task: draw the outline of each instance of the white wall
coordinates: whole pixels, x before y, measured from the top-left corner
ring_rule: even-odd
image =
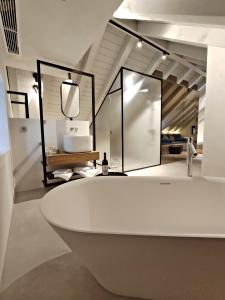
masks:
[[[203,147],[204,137],[204,132],[205,118],[205,114],[206,96],[204,95],[200,98],[199,102],[198,117],[198,126],[197,143],[199,148],[201,148]]]
[[[205,110],[205,118],[204,141],[204,145],[203,174],[209,176],[225,177],[225,165],[224,161],[225,149],[225,134],[224,130],[225,112],[225,48],[221,48],[212,46],[208,47],[207,71],[207,75],[206,96],[207,100]]]
[[[40,128],[40,121],[36,119],[29,119],[13,118],[9,120],[12,147],[13,167],[15,183],[15,190],[18,192],[42,188],[43,171],[41,163],[42,158]],[[78,128],[77,135],[89,135],[89,122],[81,121],[47,120],[45,123],[45,142],[46,148],[49,146],[56,146],[57,149],[63,150],[63,135],[69,132],[71,127],[74,127]]]
[[[29,119],[18,119],[14,118],[9,120],[12,149],[13,166],[15,183],[15,187],[17,191],[39,188],[42,187],[41,178],[42,173],[41,168],[41,148],[40,144],[41,140],[40,133],[40,124],[39,120]],[[40,178],[37,185],[35,178]]]
[[[0,59],[0,115],[0,289],[1,287],[1,283],[2,273],[7,244],[12,212],[14,191],[13,184],[11,161],[10,149],[8,129],[7,108],[7,100],[5,92],[6,88],[6,84],[5,67],[0,56]]]

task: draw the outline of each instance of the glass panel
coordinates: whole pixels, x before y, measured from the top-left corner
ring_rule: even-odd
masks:
[[[198,91],[193,90],[189,91],[187,87],[173,83],[167,80],[163,82],[162,95],[162,137],[161,142],[162,146],[162,151],[161,163],[165,164],[176,161],[185,160],[187,147],[186,146],[187,138],[192,136],[196,147],[197,140],[198,114],[198,97],[199,99]]]
[[[98,163],[101,164],[103,157],[103,153],[106,152],[109,165],[113,167],[117,171],[122,171],[122,149],[121,126],[121,89],[107,96],[102,106],[97,115],[96,120],[96,147],[100,154],[100,158]]]
[[[25,105],[21,104],[18,104],[12,103],[12,109],[13,117],[16,118],[26,118],[25,109]]]
[[[115,170],[116,171],[121,172],[122,170],[122,145],[121,124],[121,90],[119,90],[109,95],[110,103],[109,107],[110,111],[110,160],[111,168]]]
[[[124,110],[124,167],[125,171],[141,168],[152,166],[160,164],[160,146],[161,124],[161,81],[132,71],[124,70],[123,73],[123,82],[124,88],[123,92]]]
[[[98,163],[101,164],[103,157],[103,153],[106,152],[107,154],[107,158],[109,165],[113,164],[114,167],[117,167],[117,171],[121,171],[122,159],[122,153],[118,150],[122,148],[121,141],[121,120],[119,124],[119,120],[121,119],[121,91],[111,92],[116,90],[121,87],[120,80],[120,72],[116,78],[109,92],[113,94],[108,94],[99,111],[96,117],[96,148],[100,153],[100,158]]]
[[[99,150],[100,156],[100,157],[97,163],[101,164],[101,163],[103,159],[103,153],[106,152],[107,154],[107,158],[110,164],[109,157],[110,159],[110,113],[109,104],[110,106],[109,96],[107,96],[96,117],[96,148],[98,152]]]

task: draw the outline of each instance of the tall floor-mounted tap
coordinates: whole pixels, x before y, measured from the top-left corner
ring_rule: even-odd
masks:
[[[195,156],[197,156],[197,152],[193,144],[193,140],[191,136],[189,139],[188,137],[187,144],[187,175],[188,177],[192,177],[193,158]]]

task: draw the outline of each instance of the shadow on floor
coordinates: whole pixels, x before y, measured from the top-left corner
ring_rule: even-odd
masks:
[[[95,279],[90,272],[85,269],[79,262],[77,258],[73,254],[69,253],[47,262],[41,265],[23,276],[16,281],[0,295],[0,300],[75,300],[134,300],[134,298],[118,296],[111,293],[104,289]]]
[[[39,199],[43,197],[46,193],[52,189],[52,187],[48,188],[41,188],[32,190],[17,192],[16,191],[15,195],[14,204],[19,203],[35,199]]]

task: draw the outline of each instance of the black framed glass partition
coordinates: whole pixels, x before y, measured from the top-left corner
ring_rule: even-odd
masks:
[[[91,147],[94,152],[96,148],[95,129],[95,78],[94,74],[67,67],[66,66],[54,64],[46,61],[37,60],[37,71],[38,89],[40,116],[40,126],[42,153],[43,181],[45,187],[61,183],[57,178],[57,182],[51,172],[53,171],[47,162],[46,153],[49,146],[51,147],[53,139],[59,151],[60,152],[64,153],[64,149],[63,140],[65,135],[69,135],[76,130],[80,131],[79,136],[90,135],[89,127],[92,122],[92,132]],[[52,131],[47,131],[53,127],[56,128]],[[95,160],[93,160],[93,165],[96,166]],[[81,92],[79,86],[83,86]],[[85,86],[81,84],[82,81],[85,85]],[[82,97],[80,102],[80,94]],[[78,128],[75,126],[81,126]]]
[[[118,171],[123,172],[159,165],[161,162],[161,103],[161,95],[162,81],[160,79],[122,67],[119,72],[113,83],[96,115],[96,141],[97,149],[101,154],[107,152],[110,165]],[[99,163],[101,163],[102,157],[100,157]]]
[[[25,115],[25,118],[29,118],[29,107],[28,98],[28,94],[26,93],[16,91],[12,91],[11,90],[7,91],[7,94],[13,95],[13,99],[11,99],[11,103],[12,107],[13,115],[15,117],[23,115]],[[24,99],[22,100],[18,99],[22,96]]]

